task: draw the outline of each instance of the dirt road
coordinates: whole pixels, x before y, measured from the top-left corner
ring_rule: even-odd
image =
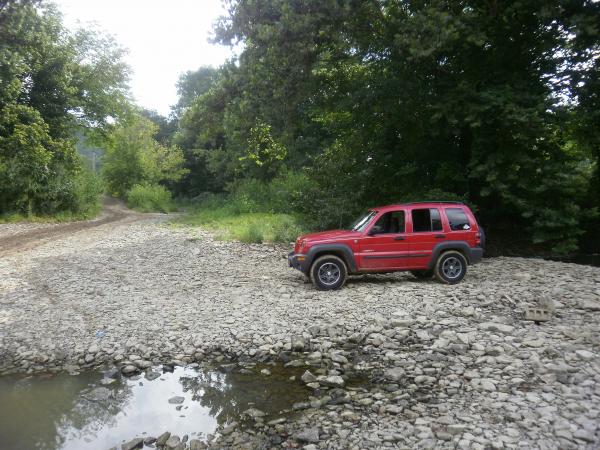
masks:
[[[154,214],[142,214],[125,207],[122,201],[106,196],[103,200],[103,210],[100,216],[92,220],[52,224],[0,224],[0,256],[33,248],[47,242],[82,231],[109,224],[123,224],[152,219],[165,216]]]

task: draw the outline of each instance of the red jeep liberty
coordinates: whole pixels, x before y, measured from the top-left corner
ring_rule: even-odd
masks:
[[[483,231],[469,208],[460,202],[422,202],[391,205],[372,209],[357,221],[350,230],[335,230],[303,235],[296,240],[294,251],[288,255],[289,266],[299,270],[309,277],[318,289],[325,290],[337,289],[343,286],[349,274],[378,273],[409,271],[419,279],[434,277],[444,283],[455,284],[464,278],[468,265],[480,262],[483,256],[485,237]]]

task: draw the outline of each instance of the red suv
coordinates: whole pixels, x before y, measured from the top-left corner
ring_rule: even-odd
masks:
[[[303,235],[298,238],[293,251],[288,256],[289,265],[299,270],[309,277],[318,289],[325,290],[339,289],[344,284],[349,274],[378,273],[409,271],[418,278],[429,278],[434,276],[443,283],[456,284],[464,278],[468,265],[480,262],[483,256],[484,233],[468,206],[458,202],[421,202],[392,205],[372,209],[359,219],[350,230],[335,230]]]

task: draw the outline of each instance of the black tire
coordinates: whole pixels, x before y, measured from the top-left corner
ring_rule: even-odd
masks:
[[[439,256],[434,267],[434,276],[440,281],[447,284],[455,284],[461,281],[465,276],[467,272],[467,261],[463,254],[455,250],[451,250],[445,252]]]
[[[432,278],[434,274],[433,270],[414,270],[410,273],[418,279],[428,279]]]
[[[310,277],[314,285],[320,290],[333,290],[341,288],[347,280],[347,269],[343,260],[337,256],[331,255],[324,255],[315,260],[311,267],[310,273]]]

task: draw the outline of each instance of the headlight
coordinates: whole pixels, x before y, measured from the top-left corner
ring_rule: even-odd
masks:
[[[306,241],[304,238],[302,241],[301,239],[300,246],[300,250],[302,251],[306,246]]]

